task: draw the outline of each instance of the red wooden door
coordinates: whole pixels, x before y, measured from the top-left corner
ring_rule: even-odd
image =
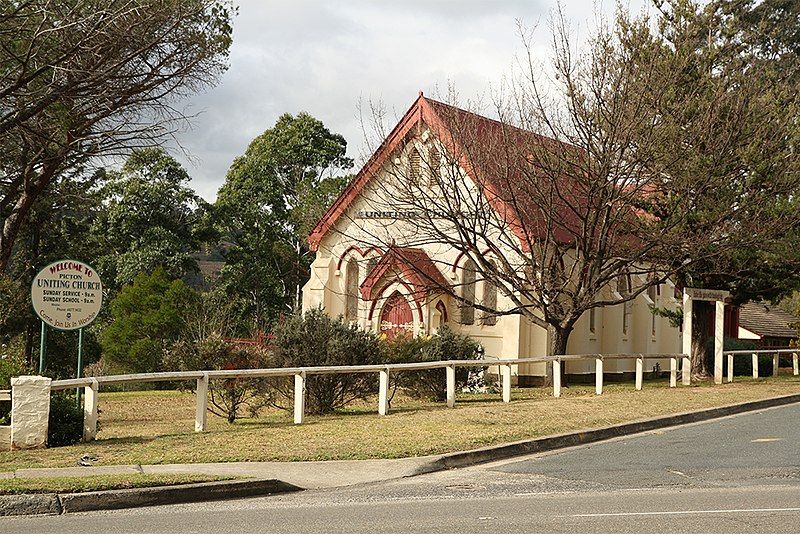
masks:
[[[381,311],[380,324],[380,332],[386,335],[389,339],[393,339],[397,336],[401,334],[410,336],[413,335],[413,320],[411,308],[406,299],[400,294],[396,292],[388,298]]]

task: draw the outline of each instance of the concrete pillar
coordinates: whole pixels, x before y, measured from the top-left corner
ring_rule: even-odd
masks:
[[[673,356],[670,360],[670,378],[669,387],[673,388],[677,386],[677,378],[678,358]]]
[[[561,360],[553,360],[553,393],[554,397],[559,398],[561,395]]]
[[[727,375],[727,382],[729,383],[733,382],[734,378],[734,354],[727,354],[727,364],[728,368]]]
[[[446,372],[446,392],[447,406],[451,408],[455,406],[456,371],[455,366],[452,365],[445,368]]]
[[[389,380],[389,369],[379,371],[379,400],[378,413],[382,416],[387,415],[389,410],[388,392]]]
[[[207,420],[207,412],[208,392],[209,378],[208,373],[204,373],[202,377],[197,379],[196,384],[196,402],[195,425],[195,432],[203,432],[206,430]]]
[[[754,353],[752,355],[752,377],[754,378],[758,378],[759,376],[759,365],[758,354]]]
[[[294,375],[294,424],[302,424],[304,421],[304,416],[306,392],[306,372],[301,372]]]
[[[601,395],[603,391],[603,362],[602,358],[596,358],[595,362],[596,364],[596,375],[595,380],[596,384],[596,395]]]
[[[11,379],[12,393],[11,422],[11,448],[17,450],[26,449],[45,448],[47,441],[49,412],[50,408],[50,392],[51,378],[39,376],[21,376]]]
[[[83,441],[91,441],[95,439],[97,431],[98,413],[98,399],[99,385],[97,379],[93,379],[89,386],[84,387],[84,409],[83,432]]]
[[[775,353],[773,356],[773,365],[772,376],[778,376],[779,362],[779,353]]]
[[[714,380],[715,384],[723,384],[723,353],[724,331],[724,301],[715,301],[715,319],[714,342]]]
[[[636,358],[635,371],[635,390],[642,390],[643,380],[643,358],[641,357]]]
[[[793,375],[797,376],[800,372],[800,368],[798,364],[798,353],[794,353],[792,354],[793,364]]]
[[[691,362],[692,340],[692,299],[684,289],[683,298],[683,320],[682,343],[682,352],[684,355],[682,365],[682,381],[683,385],[690,385],[691,379]]]
[[[502,397],[503,402],[508,403],[511,401],[511,374],[512,369],[510,364],[500,366],[501,375]]]

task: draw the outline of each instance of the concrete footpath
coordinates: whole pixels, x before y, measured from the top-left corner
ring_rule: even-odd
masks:
[[[119,474],[168,474],[183,473],[263,479],[276,479],[304,489],[319,489],[382,481],[410,476],[426,471],[426,467],[441,457],[439,456],[422,457],[387,460],[362,460],[283,462],[243,462],[147,465],[124,465],[85,467],[20,469],[14,472],[0,473],[0,478],[68,477]]]

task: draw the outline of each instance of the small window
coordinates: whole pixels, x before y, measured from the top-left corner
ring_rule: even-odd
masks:
[[[475,309],[474,305],[476,293],[476,265],[473,260],[467,259],[464,264],[462,271],[462,275],[461,298],[463,299],[460,305],[460,323],[464,325],[470,325],[474,324],[475,316]]]
[[[592,335],[596,333],[596,308],[592,307],[589,311],[589,331]]]
[[[345,283],[346,287],[345,296],[345,321],[353,321],[357,319],[358,309],[359,268],[356,259],[352,257],[347,261],[346,272],[346,278]]]
[[[483,286],[483,305],[487,308],[493,310],[497,310],[497,286],[491,281],[485,278]],[[492,326],[497,323],[497,314],[483,310],[481,321],[483,325]],[[494,262],[491,262],[494,267]]]
[[[434,146],[429,150],[430,168],[430,174],[431,172],[430,181],[431,183],[435,183],[440,178],[441,158],[441,154],[438,148]]]
[[[415,148],[410,151],[409,157],[409,174],[410,180],[414,183],[418,183],[421,177],[422,172],[421,167],[421,157],[419,151]]]
[[[631,288],[630,276],[624,273],[618,277],[617,284],[617,292],[624,297],[626,297],[630,294]],[[623,303],[622,310],[622,334],[625,335],[628,333],[629,321],[629,317],[632,304],[631,300],[627,300]]]
[[[651,285],[648,289],[648,296],[653,302],[652,306],[655,306],[657,301],[657,285]],[[652,337],[656,336],[657,317],[655,311],[656,310],[651,310],[651,333]]]

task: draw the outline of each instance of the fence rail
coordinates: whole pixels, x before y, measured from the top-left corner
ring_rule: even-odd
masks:
[[[670,360],[670,387],[677,387],[678,359],[684,358],[684,369],[688,369],[688,362],[683,354],[660,354],[593,354],[471,360],[450,360],[427,362],[341,366],[314,366],[310,367],[191,371],[147,373],[91,377],[52,381],[50,391],[84,387],[84,439],[89,440],[95,438],[97,423],[97,397],[100,386],[163,381],[185,381],[196,380],[196,408],[195,431],[205,431],[207,419],[208,385],[210,380],[244,378],[294,377],[294,423],[301,424],[304,420],[306,383],[307,376],[330,374],[377,373],[379,385],[378,414],[385,415],[389,412],[389,377],[391,373],[436,369],[445,369],[446,382],[445,387],[448,407],[455,406],[456,367],[498,367],[501,380],[503,402],[511,402],[511,390],[512,368],[517,365],[553,362],[553,395],[559,398],[561,394],[561,366],[567,362],[578,361],[594,361],[596,372],[596,392],[599,396],[603,390],[604,362],[608,360],[635,360],[635,389],[640,390],[643,384],[644,360]],[[684,383],[688,383],[688,375],[684,372]]]
[[[734,356],[751,355],[752,378],[759,378],[759,355],[765,354],[773,356],[772,376],[778,376],[780,354],[792,354],[793,375],[800,375],[800,367],[798,359],[798,355],[800,348],[786,348],[782,349],[737,350],[727,351],[723,351],[723,354],[727,356],[727,363],[728,371],[727,382],[733,382]]]

